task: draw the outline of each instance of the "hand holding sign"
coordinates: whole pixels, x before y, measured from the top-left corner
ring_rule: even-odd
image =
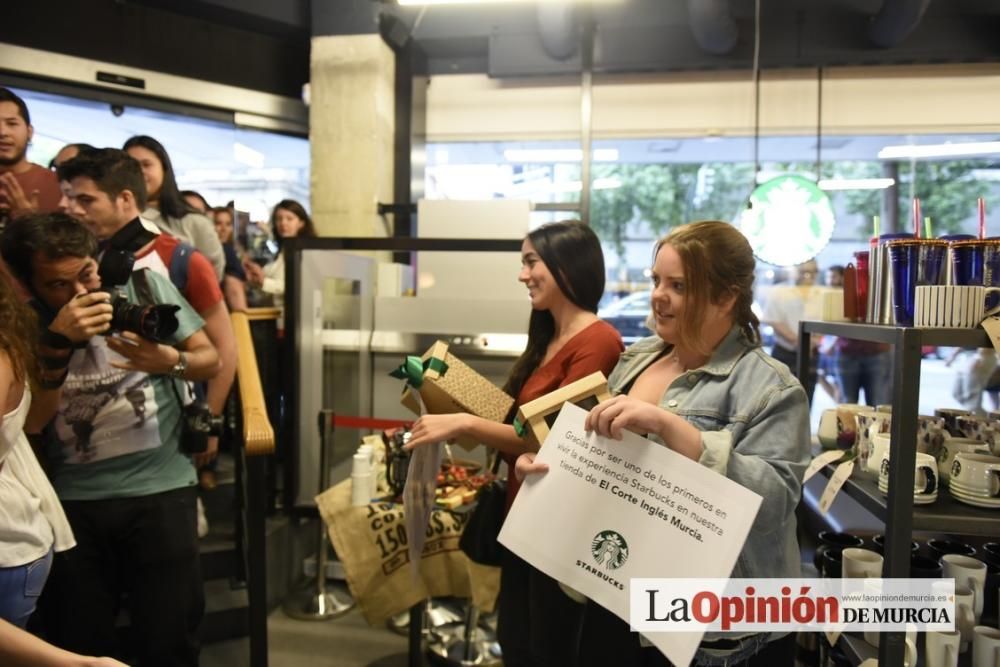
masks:
[[[761,502],[761,496],[677,453],[627,431],[618,442],[585,430],[586,412],[569,403],[563,407],[534,462],[525,457],[519,461],[519,470],[528,474],[500,534],[501,543],[542,572],[577,590],[627,621],[629,613],[628,581],[636,577],[729,577]],[[688,664],[696,649],[702,634],[657,634],[648,637],[674,663]],[[550,468],[546,475],[535,475],[543,464]]]

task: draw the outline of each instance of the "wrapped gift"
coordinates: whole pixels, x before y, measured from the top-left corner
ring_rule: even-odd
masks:
[[[448,343],[438,340],[422,357],[409,356],[400,368],[392,372],[392,376],[407,380],[407,384],[401,399],[401,403],[416,414],[422,414],[416,392],[429,414],[443,414],[465,412],[496,422],[504,422],[515,400],[448,351]],[[457,443],[469,450],[480,443],[468,438],[460,438]]]
[[[563,404],[569,402],[587,410],[611,397],[607,385],[607,380],[602,372],[598,371],[520,406],[514,428],[521,434],[530,431],[539,444],[543,443]]]

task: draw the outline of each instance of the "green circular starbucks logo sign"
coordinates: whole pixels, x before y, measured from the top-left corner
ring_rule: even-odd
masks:
[[[835,219],[829,196],[813,181],[798,175],[784,175],[769,180],[757,187],[750,196],[750,206],[740,216],[739,227],[748,240],[756,256],[765,262],[781,266],[796,265],[813,258],[827,245],[834,231]]]
[[[591,548],[592,554],[597,564],[601,565],[609,570],[615,570],[621,567],[628,560],[628,546],[622,535],[612,530],[605,530],[600,532],[593,538]]]

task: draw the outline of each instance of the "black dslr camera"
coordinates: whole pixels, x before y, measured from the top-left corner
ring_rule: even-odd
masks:
[[[112,318],[110,331],[130,331],[155,342],[165,342],[180,326],[175,313],[181,308],[171,304],[144,305],[131,303],[128,299],[124,287],[131,276],[135,258],[131,252],[112,248],[104,252],[98,270],[101,281],[101,291],[111,294]]]
[[[225,419],[221,416],[214,416],[205,402],[197,397],[195,401],[183,407],[183,430],[180,442],[180,448],[183,453],[189,455],[204,453],[208,447],[208,438],[212,436],[222,436]]]

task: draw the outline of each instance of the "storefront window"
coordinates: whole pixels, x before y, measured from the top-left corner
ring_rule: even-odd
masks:
[[[608,290],[619,296],[645,289],[654,240],[682,222],[703,219],[738,221],[754,185],[753,146],[749,138],[595,141],[591,209],[591,223],[603,241],[608,269]],[[923,215],[931,218],[933,234],[977,231],[976,198],[981,196],[995,202],[1000,171],[992,158],[958,158],[897,161],[893,172],[877,154],[885,146],[914,143],[914,138],[889,136],[823,137],[821,187],[829,193],[836,217],[833,237],[817,258],[821,267],[847,263],[872,233],[873,216],[881,215],[888,177],[896,182],[900,227],[909,229],[912,197],[920,197]],[[526,198],[537,204],[579,203],[580,169],[578,145],[568,142],[436,144],[428,145],[427,197],[463,199]],[[797,174],[816,180],[815,137],[766,137],[759,142],[760,168],[757,183],[782,174]],[[920,136],[921,145],[971,141],[974,137]],[[576,211],[535,212],[534,223],[577,216]],[[782,267],[761,264],[762,283],[782,276]],[[989,209],[987,227],[1000,235],[1000,211]],[[519,163],[511,158],[528,157],[535,161]]]
[[[99,147],[121,147],[129,137],[139,134],[151,135],[165,146],[171,158],[180,188],[199,191],[212,206],[222,206],[233,200],[238,210],[249,212],[251,221],[267,220],[274,204],[285,198],[296,199],[309,209],[309,147],[307,139],[239,128],[231,123],[131,106],[112,106],[105,102],[17,89],[29,107],[34,133],[28,156],[35,163],[46,165],[66,143],[85,143]]]

